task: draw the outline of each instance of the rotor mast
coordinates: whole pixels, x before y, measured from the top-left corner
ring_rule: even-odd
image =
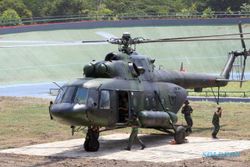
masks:
[[[121,38],[111,38],[108,42],[112,44],[116,44],[119,45],[119,49],[118,49],[119,51],[124,53],[129,54],[133,53],[136,49],[135,49],[136,44],[139,44],[144,42],[145,40],[144,38],[140,37],[135,38],[131,38],[131,36],[129,32],[124,32]]]

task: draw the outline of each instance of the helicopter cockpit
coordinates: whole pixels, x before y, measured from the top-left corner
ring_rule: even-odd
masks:
[[[88,89],[83,87],[73,86],[65,86],[61,88],[57,97],[55,101],[55,104],[62,103],[71,103],[86,104],[87,102],[88,93]]]

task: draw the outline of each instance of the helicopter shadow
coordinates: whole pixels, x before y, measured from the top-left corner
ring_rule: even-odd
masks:
[[[108,139],[100,137],[100,147],[98,151],[96,152],[86,152],[83,147],[83,145],[79,145],[79,147],[76,147],[70,150],[65,151],[57,154],[51,155],[51,157],[55,157],[76,158],[86,157],[91,158],[96,158],[111,155],[120,152],[124,151],[129,153],[130,152],[124,149],[127,147],[128,142],[129,134],[125,134],[126,137],[125,137],[121,139]],[[146,146],[146,148],[145,149],[153,147],[164,146],[162,145],[170,144],[170,142],[173,138],[173,136],[168,134],[146,134],[144,135],[139,135],[139,137],[143,142]],[[131,152],[138,151],[143,151],[138,141],[136,140],[133,145],[131,149]]]
[[[210,127],[205,127],[199,128],[195,127],[197,128],[191,128],[193,129],[193,133],[198,133],[206,131],[211,131],[212,134],[213,126]],[[226,126],[228,126],[224,124],[219,126],[221,127],[219,128],[222,128]]]

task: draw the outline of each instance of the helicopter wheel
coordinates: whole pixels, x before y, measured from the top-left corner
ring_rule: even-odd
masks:
[[[90,152],[94,152],[98,151],[99,147],[99,140],[98,142],[99,134],[99,129],[97,128],[88,128],[88,132],[87,132],[84,144],[84,147],[85,151]]]
[[[182,126],[178,126],[176,129],[176,131],[174,135],[174,138],[176,142],[176,144],[181,144],[185,142],[186,132],[186,128]]]

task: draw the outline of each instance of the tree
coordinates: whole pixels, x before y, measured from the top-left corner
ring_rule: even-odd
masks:
[[[53,5],[55,0],[41,0],[43,1],[35,0],[23,0],[23,2],[28,9],[29,10],[32,12],[32,16],[35,17],[43,17],[48,15],[49,13],[48,14],[48,9],[54,8],[53,7]]]
[[[228,7],[226,10],[226,14],[233,14],[233,10],[232,12],[231,7]]]
[[[182,9],[181,11],[181,15],[182,14],[186,16],[192,16],[197,14],[198,13],[197,9],[197,5],[195,3],[190,6],[192,7]]]
[[[240,6],[241,10],[242,13],[246,13],[250,12],[250,4],[244,3],[243,3],[241,7]]]
[[[209,7],[207,8],[203,11],[202,18],[213,18],[214,17],[214,13],[216,13]]]
[[[12,26],[21,24],[21,19],[20,17],[14,9],[8,9],[4,11],[0,18],[0,21],[2,25],[5,25]]]
[[[28,9],[25,4],[24,4],[22,0],[0,0],[0,13],[1,13],[9,9],[14,9],[21,18],[31,18],[32,16],[32,12],[29,10]]]
[[[231,10],[235,11],[239,11],[242,4],[246,2],[246,0],[207,0],[207,6],[214,10],[215,11],[227,11],[225,10],[229,7],[231,7]]]
[[[93,9],[92,3],[93,5],[93,0],[54,0],[52,4],[50,2],[50,7],[47,13],[48,13],[53,16],[70,15],[77,15],[85,13],[87,11],[92,8]]]

